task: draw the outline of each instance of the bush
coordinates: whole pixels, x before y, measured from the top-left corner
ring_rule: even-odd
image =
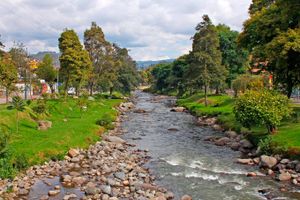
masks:
[[[38,99],[40,100],[37,101],[37,105],[32,108],[33,111],[37,114],[43,114],[47,112],[47,108],[45,100]]]
[[[0,178],[4,179],[7,178],[13,178],[15,176],[16,172],[16,171],[11,162],[11,160],[10,156],[5,157],[1,158],[0,159]]]
[[[6,147],[8,147],[9,135],[8,136],[7,132],[4,128],[0,127],[0,157],[1,159],[4,155],[5,154],[6,154],[8,148]]]
[[[273,140],[271,136],[268,136],[264,139],[260,140],[258,146],[260,150],[261,154],[271,155],[274,154],[286,155],[288,151],[288,147],[284,145],[280,144],[279,144]]]
[[[106,115],[103,119],[100,119],[96,121],[96,124],[100,126],[102,126],[107,129],[112,129],[113,127],[112,123],[114,120],[114,116],[110,115]]]
[[[264,88],[264,80],[262,77],[258,76],[253,76],[245,74],[237,77],[232,83],[232,89],[234,90],[235,96],[238,96],[239,93],[243,93],[247,90],[260,90]]]
[[[267,90],[257,91],[248,90],[241,96],[236,100],[234,108],[234,113],[237,121],[238,121],[245,127],[250,129],[252,127],[256,125],[263,125],[267,127],[268,133],[274,133],[276,130],[276,128],[280,123],[284,117],[290,116],[291,110],[289,107],[289,101],[287,97],[276,92]]]
[[[29,165],[28,158],[23,154],[18,154],[14,159],[13,163],[14,167],[18,170],[22,170],[26,169]]]

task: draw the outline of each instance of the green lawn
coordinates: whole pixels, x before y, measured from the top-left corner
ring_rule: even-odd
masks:
[[[204,102],[204,95],[200,93],[201,94],[196,94],[187,98],[181,99],[178,100],[178,104],[185,107],[197,116],[217,116],[219,122],[224,125],[225,129],[230,129],[238,131],[238,132],[243,129],[240,124],[236,121],[233,112],[234,100],[235,99],[227,95],[209,95],[208,99],[209,103],[208,107],[205,107]],[[299,150],[300,154],[300,104],[291,104],[294,112],[291,118],[283,120],[281,124],[278,128],[278,132],[272,136],[274,140],[279,144],[284,145],[290,149]],[[256,143],[258,143],[260,138],[263,138],[267,135],[267,131],[265,127],[255,127],[252,129],[254,137],[250,138]]]
[[[95,122],[100,119],[116,117],[117,111],[113,107],[119,104],[122,100],[114,99],[100,99],[89,101],[88,109],[80,118],[80,111],[76,103],[77,99],[69,99],[65,102],[61,100],[49,100],[47,103],[50,115],[46,118],[53,123],[52,127],[46,131],[41,131],[37,130],[37,123],[33,120],[32,120],[27,112],[22,113],[21,116],[19,134],[16,133],[16,119],[15,117],[16,111],[12,110],[7,110],[5,105],[0,105],[0,125],[8,128],[11,135],[9,146],[9,150],[14,155],[24,154],[29,160],[31,164],[39,163],[52,158],[58,158],[63,156],[70,147],[79,147],[83,148],[88,147],[89,144],[94,143],[99,139],[99,135],[105,131],[103,127],[98,126]],[[34,102],[29,106],[31,107],[35,104]]]

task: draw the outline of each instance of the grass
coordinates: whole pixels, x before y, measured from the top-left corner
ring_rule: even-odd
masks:
[[[51,159],[61,158],[66,153],[68,149],[74,147],[85,148],[100,139],[99,137],[105,130],[105,128],[95,124],[98,119],[104,119],[108,117],[115,118],[118,112],[113,107],[119,104],[122,100],[118,99],[100,99],[98,98],[94,101],[89,101],[88,108],[80,118],[80,110],[77,104],[77,100],[69,98],[66,102],[60,100],[49,100],[47,103],[50,115],[46,119],[52,122],[52,128],[45,131],[41,131],[37,130],[37,122],[31,119],[30,115],[26,112],[21,113],[21,117],[19,130],[19,134],[16,134],[16,111],[6,109],[7,105],[0,105],[0,125],[6,127],[9,131],[11,135],[9,145],[9,149],[12,154],[17,156],[21,154],[28,158],[30,164],[36,164]],[[34,102],[29,106],[31,107],[35,104]]]
[[[183,99],[178,99],[178,104],[185,107],[191,111],[194,115],[198,116],[202,116],[217,117],[219,123],[223,125],[225,129],[230,129],[239,132],[244,129],[236,120],[233,111],[234,102],[234,98],[227,95],[209,95],[208,98],[209,105],[205,108],[204,101],[204,94],[200,93]],[[300,155],[300,104],[290,104],[294,112],[291,118],[283,120],[281,124],[278,128],[278,132],[272,136],[273,140],[278,144],[286,147],[292,152]],[[259,141],[267,136],[267,132],[266,128],[261,126],[257,126],[252,128],[252,133],[249,138],[253,143],[258,144]]]

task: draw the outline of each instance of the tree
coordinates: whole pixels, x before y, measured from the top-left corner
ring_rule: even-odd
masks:
[[[28,62],[28,56],[27,51],[22,43],[16,43],[15,46],[10,49],[9,54],[10,54],[12,59],[18,70],[18,73],[21,78],[23,81],[25,86],[24,91],[24,95],[26,100],[28,97],[28,95],[29,83],[32,76],[30,68]]]
[[[239,35],[239,44],[249,50],[253,56],[254,60],[257,62],[264,61],[268,62],[266,69],[273,73],[275,86],[279,87],[284,85],[287,96],[290,97],[294,87],[300,84],[300,69],[299,65],[300,49],[299,31],[300,25],[300,5],[298,0],[253,0],[249,11],[250,17],[244,24],[243,32]]]
[[[19,96],[14,96],[12,99],[11,105],[7,108],[10,109],[14,109],[16,110],[16,114],[17,130],[17,134],[19,131],[19,112],[23,112],[25,109],[25,104],[21,97]]]
[[[76,93],[78,94],[84,82],[88,80],[88,77],[91,71],[92,66],[87,51],[83,49],[83,47],[80,42],[78,37],[74,30],[70,30],[66,29],[61,35],[59,39],[59,48],[61,53],[60,60],[60,73],[64,80],[65,87],[64,87],[66,95],[68,89],[71,84],[76,88]]]
[[[84,34],[84,41],[85,49],[88,51],[91,62],[92,60],[93,68],[93,72],[89,78],[88,84],[90,89],[90,95],[94,94],[93,93],[93,90],[96,84],[99,83],[101,76],[103,76],[105,70],[105,66],[110,65],[108,57],[111,55],[112,51],[111,44],[105,40],[105,37],[103,32],[101,28],[94,22],[92,22],[91,28],[85,31]]]
[[[14,63],[11,58],[11,56],[7,53],[6,52],[2,58],[0,56],[0,86],[3,86],[6,90],[6,103],[8,103],[9,94],[14,90],[16,89],[15,84],[16,84],[18,80],[18,76],[16,67]]]
[[[252,90],[248,90],[241,96],[235,101],[234,111],[237,122],[238,121],[245,127],[250,129],[253,125],[265,125],[269,133],[276,133],[276,128],[280,123],[284,117],[288,117],[292,111],[289,107],[289,101],[287,97],[283,95],[279,94],[274,91],[264,90],[256,91]]]
[[[221,63],[222,59],[218,34],[216,28],[212,23],[208,15],[203,15],[203,21],[197,25],[195,34],[193,38],[193,43],[191,55],[191,65],[189,69],[189,74],[192,80],[198,85],[204,85],[205,101],[205,106],[209,105],[208,104],[207,99],[208,88],[210,84],[214,84],[217,92],[218,92],[219,88],[225,80],[227,72],[225,68]]]
[[[39,64],[36,73],[39,78],[45,80],[49,85],[51,89],[51,93],[54,93],[54,85],[56,78],[56,73],[57,73],[54,67],[53,63],[53,59],[50,54],[46,54],[44,57],[42,62],[40,63]]]
[[[229,87],[231,86],[232,80],[233,80],[240,74],[244,74],[249,64],[248,61],[248,52],[244,49],[240,48],[237,43],[237,40],[239,33],[236,31],[231,30],[229,26],[222,24],[220,24],[216,27],[218,32],[220,43],[220,49],[222,53],[222,63],[226,68],[228,72],[228,76],[226,77],[226,81]]]
[[[119,65],[116,70],[117,70],[117,78],[114,85],[114,88],[121,92],[126,94],[130,93],[131,90],[138,85],[139,80],[139,75],[136,68],[136,62],[130,57],[127,49],[119,47],[116,43],[113,46],[115,50],[115,62]]]

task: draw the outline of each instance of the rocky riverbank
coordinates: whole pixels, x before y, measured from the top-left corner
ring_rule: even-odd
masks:
[[[239,158],[235,161],[241,164],[252,165],[257,165],[261,171],[261,173],[254,172],[250,172],[246,175],[251,177],[256,176],[271,176],[273,179],[287,183],[291,183],[296,186],[300,186],[300,160],[292,160],[285,158],[280,155],[266,156],[268,155],[262,155],[259,149],[252,144],[249,140],[245,139],[246,137],[243,133],[239,134],[234,131],[226,130],[220,125],[217,123],[217,119],[215,118],[199,117],[197,120],[197,124],[201,126],[209,126],[218,131],[223,132],[224,136],[208,136],[203,140],[213,143],[218,146],[226,146],[230,148],[235,151],[241,151],[241,158]],[[287,189],[283,186],[280,190],[284,191]],[[183,109],[182,108],[176,109],[180,111]]]
[[[42,200],[51,199],[99,199],[103,200],[136,199],[142,200],[147,199],[160,200],[173,199],[174,195],[163,188],[158,186],[153,183],[155,179],[143,165],[149,160],[148,152],[137,149],[131,148],[132,146],[118,136],[123,132],[120,128],[120,123],[123,119],[122,114],[135,106],[131,103],[122,103],[118,109],[121,115],[115,123],[115,129],[110,131],[107,135],[102,137],[102,141],[96,143],[85,150],[81,149],[70,149],[64,160],[47,162],[43,165],[35,166],[30,167],[25,173],[18,176],[13,181],[5,180],[0,180],[0,199],[16,199],[20,200],[24,199],[38,199]],[[43,187],[39,187],[38,184],[43,184],[47,186],[47,190],[41,191]],[[188,195],[182,198],[186,200],[191,199]],[[59,182],[55,182],[56,178]]]

